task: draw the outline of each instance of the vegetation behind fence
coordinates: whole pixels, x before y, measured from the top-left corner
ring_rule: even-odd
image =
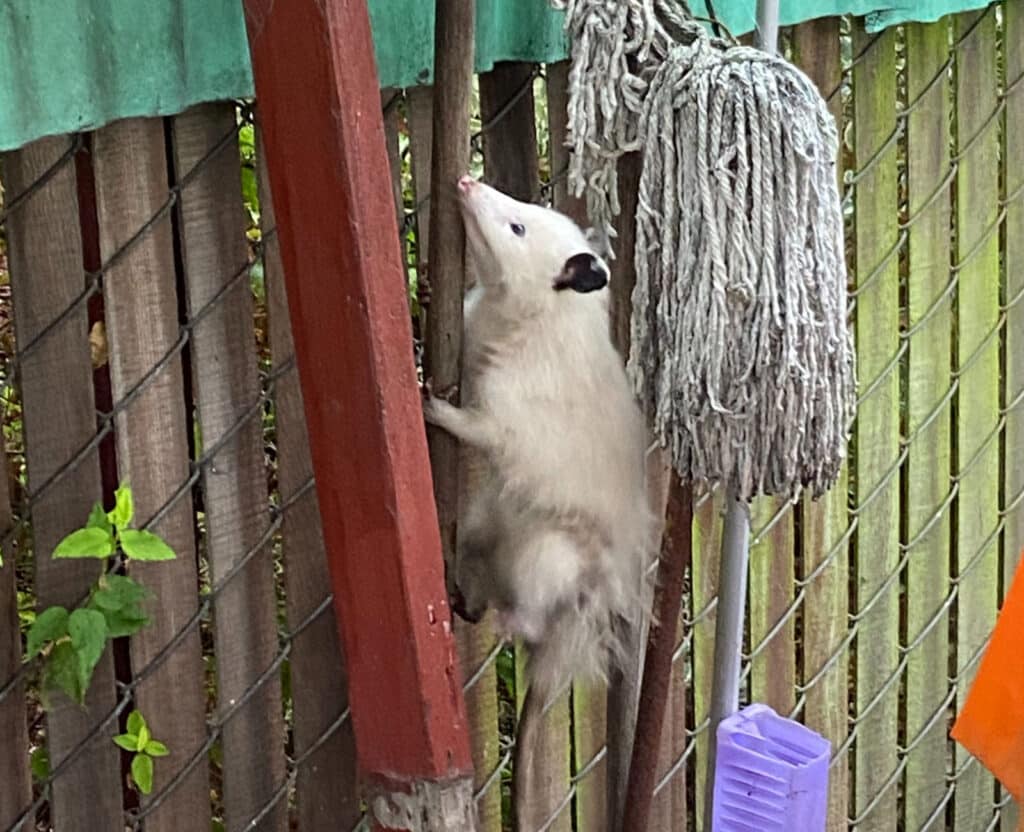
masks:
[[[332,831],[362,825],[351,732],[270,197],[249,105],[205,104],[170,119],[126,119],[85,135],[45,138],[0,159],[0,359],[6,475],[0,479],[0,828],[77,830],[194,828]],[[869,34],[849,19],[827,18],[795,27],[784,35],[784,49],[826,93],[844,138],[839,174],[844,192],[860,397],[847,468],[839,485],[818,502],[755,502],[743,694],[801,719],[833,742],[828,830],[1015,830],[1018,810],[978,763],[948,739],[1024,543],[1024,8],[1007,0],[981,12]],[[702,816],[722,499],[713,492],[700,498],[651,829],[696,829]],[[565,107],[568,64],[504,64],[481,76],[473,120],[475,173],[521,199],[545,199],[581,219],[581,205],[566,192]],[[58,642],[26,663],[26,634],[45,609],[85,602],[102,569],[134,578],[152,592],[148,626],[129,638],[117,636],[97,660],[83,708],[58,694],[44,711],[40,676]],[[508,769],[522,679],[522,657],[488,627],[456,624],[474,742],[481,830],[495,832],[508,826]],[[605,831],[606,737],[614,730],[603,686],[577,686],[550,710],[538,761],[554,830]],[[429,322],[429,213],[432,89],[383,90],[381,98],[417,339]],[[87,521],[94,502],[111,510],[119,481],[131,485],[137,527],[157,533],[178,555],[173,561],[52,559],[56,544]],[[169,754],[153,757],[154,783],[147,795],[114,735],[138,736],[135,709]],[[619,248],[616,298],[628,297],[628,253]],[[621,346],[627,310],[618,304],[615,329]],[[631,239],[628,214],[620,220],[621,241]]]

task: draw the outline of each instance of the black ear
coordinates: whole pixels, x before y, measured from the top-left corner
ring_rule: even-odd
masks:
[[[590,253],[579,253],[569,258],[564,265],[562,271],[554,281],[553,286],[558,291],[569,289],[579,293],[586,293],[602,289],[607,286],[609,277],[606,265],[597,257]]]

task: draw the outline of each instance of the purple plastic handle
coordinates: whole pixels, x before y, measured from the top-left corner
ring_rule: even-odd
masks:
[[[767,705],[752,704],[720,722],[717,732],[717,754],[715,772],[712,832],[821,832],[825,829],[830,755],[830,743],[814,731],[794,721],[781,717]]]

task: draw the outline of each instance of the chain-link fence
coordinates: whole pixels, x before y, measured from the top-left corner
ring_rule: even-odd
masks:
[[[363,826],[344,683],[274,227],[249,104],[207,104],[170,119],[129,119],[82,136],[45,139],[3,157],[0,172],[0,331],[4,447],[9,470],[0,491],[0,613],[0,822],[12,829],[198,828],[315,830]],[[799,718],[833,741],[828,829],[1013,829],[1016,809],[981,766],[947,739],[1024,541],[1024,415],[1024,199],[1024,15],[1009,0],[974,14],[866,35],[858,22],[830,17],[793,28],[783,39],[787,52],[828,94],[844,136],[842,165],[861,400],[846,472],[838,486],[818,503],[755,503],[743,692]],[[697,829],[702,815],[722,499],[700,497],[651,829]],[[520,198],[544,200],[579,217],[580,206],[565,193],[564,107],[567,67],[512,64],[482,75],[474,108],[473,171]],[[56,694],[43,701],[42,675],[59,641],[25,662],[25,635],[47,607],[88,604],[101,571],[132,576],[153,593],[148,625],[130,638],[117,636],[98,661],[82,708]],[[580,685],[551,708],[536,757],[554,830],[605,830],[608,706],[604,689]],[[487,628],[456,625],[474,746],[481,830],[508,829],[510,766],[522,659]],[[431,88],[381,93],[399,224],[406,253],[417,355],[428,315]],[[86,522],[95,501],[110,509],[118,482],[131,484],[137,525],[161,535],[178,555],[168,563],[52,559],[56,543]],[[154,758],[154,788],[143,795],[126,753],[112,742],[137,708],[170,754]]]

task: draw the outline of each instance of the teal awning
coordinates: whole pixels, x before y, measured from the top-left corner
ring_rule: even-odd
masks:
[[[253,90],[241,0],[104,0],[0,0],[0,150],[12,149],[41,136],[92,129],[122,117],[173,114],[204,101],[252,96]],[[545,0],[478,0],[476,66],[482,72],[502,60],[546,61],[562,59],[567,53],[561,14],[552,11]],[[433,58],[433,0],[369,0],[382,86],[406,86],[430,81]],[[988,5],[982,0],[780,0],[783,26],[834,14],[868,14],[868,29],[877,29],[912,19],[932,21],[943,14]],[[735,35],[753,28],[755,0],[712,0],[716,12]],[[694,13],[702,13],[703,0],[693,0]]]

